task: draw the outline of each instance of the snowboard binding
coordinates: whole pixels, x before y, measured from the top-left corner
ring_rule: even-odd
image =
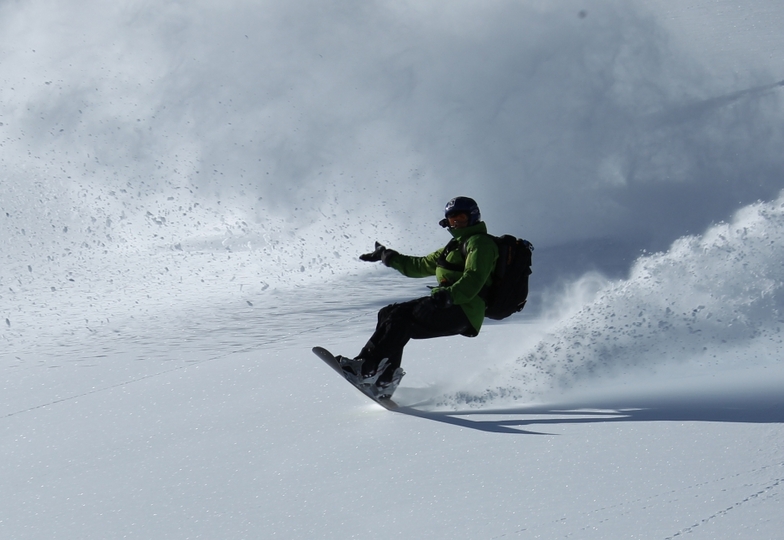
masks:
[[[346,379],[353,384],[377,399],[386,399],[390,398],[398,386],[405,373],[401,368],[397,368],[390,381],[379,381],[379,379],[389,367],[390,362],[388,358],[384,358],[379,364],[377,368],[371,372],[363,375],[362,372],[362,366],[365,361],[361,358],[351,358],[340,356],[336,356]]]

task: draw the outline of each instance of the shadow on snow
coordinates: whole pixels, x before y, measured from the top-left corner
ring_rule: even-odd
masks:
[[[495,433],[541,435],[552,434],[541,431],[541,427],[581,424],[624,422],[702,422],[725,423],[784,423],[784,393],[771,390],[724,395],[656,396],[603,399],[599,398],[540,405],[528,405],[512,408],[451,411],[430,411],[412,406],[401,405],[394,411],[401,414],[471,429]]]

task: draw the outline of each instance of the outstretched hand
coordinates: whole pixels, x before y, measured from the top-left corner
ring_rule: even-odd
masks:
[[[376,262],[381,260],[386,247],[379,243],[380,242],[375,242],[375,250],[372,252],[360,255],[360,260],[368,262]]]
[[[378,242],[375,242],[375,250],[372,252],[360,255],[360,260],[368,262],[375,262],[380,261],[388,267],[393,256],[397,255],[396,251],[387,248]]]

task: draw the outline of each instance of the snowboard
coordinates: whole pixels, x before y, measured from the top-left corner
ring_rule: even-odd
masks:
[[[397,408],[397,404],[390,398],[380,398],[374,394],[371,389],[364,385],[357,384],[344,372],[335,356],[327,350],[321,347],[313,347],[312,351],[317,356],[346,380],[366,396],[383,407],[388,410],[393,410]]]

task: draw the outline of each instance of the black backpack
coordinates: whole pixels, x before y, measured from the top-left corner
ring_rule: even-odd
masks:
[[[483,289],[480,293],[486,304],[486,317],[496,320],[504,319],[522,310],[526,302],[528,294],[528,278],[531,272],[533,245],[526,240],[520,239],[510,235],[504,235],[499,237],[488,235],[495,241],[499,252],[499,256],[492,274],[492,285]],[[464,257],[467,255],[465,241],[461,244],[453,239],[444,249],[438,261],[438,265],[447,269],[460,271],[464,270],[464,265],[459,265],[446,261],[447,254],[459,247]]]

